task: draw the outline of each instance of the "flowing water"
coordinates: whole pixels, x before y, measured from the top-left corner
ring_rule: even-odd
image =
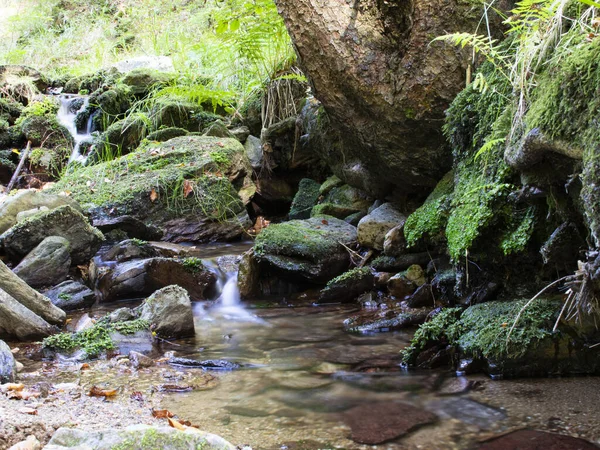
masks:
[[[87,121],[86,128],[81,134],[77,129],[75,120],[78,113],[84,110],[88,105],[88,97],[69,94],[64,94],[59,96],[60,106],[57,116],[59,123],[66,127],[74,139],[74,147],[71,155],[69,159],[69,163],[76,161],[84,163],[86,158],[81,153],[80,149],[83,142],[90,139],[92,127],[92,115]],[[79,102],[74,102],[79,99],[82,100]]]
[[[336,448],[425,449],[472,449],[481,440],[504,432],[525,427],[581,436],[600,443],[600,426],[597,420],[597,407],[600,395],[600,378],[584,378],[492,381],[483,376],[456,377],[455,373],[444,371],[406,371],[400,364],[399,351],[410,342],[412,330],[373,334],[349,334],[343,330],[342,321],[357,310],[357,306],[313,306],[309,298],[305,298],[302,306],[294,306],[285,298],[241,303],[237,286],[235,265],[222,264],[216,256],[245,250],[247,243],[231,246],[198,247],[190,250],[206,257],[205,262],[220,278],[214,300],[194,303],[196,336],[190,339],[160,343],[153,356],[171,355],[198,360],[223,360],[239,364],[240,369],[225,371],[207,371],[170,366],[164,358],[153,367],[136,371],[112,361],[100,362],[96,369],[82,372],[72,363],[62,363],[58,369],[39,371],[43,381],[76,381],[85,386],[99,385],[119,389],[120,401],[127,401],[132,393],[140,392],[155,403],[204,430],[218,434],[236,445],[249,445],[256,449],[313,449]],[[384,408],[404,403],[434,413],[439,420],[380,446],[361,445],[352,440],[346,412],[363,405],[378,404]],[[160,392],[163,383],[194,386],[190,392]],[[104,305],[91,313],[99,317],[119,305]],[[367,423],[378,422],[385,417],[363,417]],[[150,414],[148,405],[140,414]]]

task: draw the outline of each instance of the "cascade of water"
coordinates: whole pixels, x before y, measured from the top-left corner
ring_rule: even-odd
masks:
[[[80,152],[81,143],[90,138],[91,136],[92,120],[92,116],[87,120],[86,129],[83,133],[79,133],[77,129],[76,120],[77,114],[88,106],[88,97],[82,97],[74,95],[65,94],[59,96],[61,104],[57,116],[59,123],[66,127],[73,138],[75,143],[69,162],[76,161],[85,162],[86,158]],[[77,109],[74,108],[73,101],[79,98],[84,98],[81,106]]]

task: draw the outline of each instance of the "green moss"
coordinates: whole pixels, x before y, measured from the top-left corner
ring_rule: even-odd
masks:
[[[553,336],[552,329],[562,302],[539,299],[529,305],[522,313],[509,338],[509,332],[519,313],[528,301],[524,300],[506,302],[498,301],[484,303],[472,306],[460,313],[460,308],[446,309],[418,329],[409,347],[403,351],[403,358],[406,363],[413,364],[420,352],[433,342],[446,341],[451,345],[460,349],[462,355],[466,357],[482,357],[488,359],[514,359],[522,357],[529,352],[534,351],[542,341]]]
[[[220,151],[215,151],[210,153],[210,156],[213,161],[219,166],[227,166],[231,163],[227,154],[227,153]]]
[[[501,238],[500,247],[505,255],[507,255],[520,252],[524,250],[532,235],[535,227],[535,207],[530,207],[514,216],[510,228],[507,229]]]
[[[309,178],[305,178],[300,181],[298,190],[293,200],[290,208],[289,217],[291,219],[305,219],[310,217],[311,211],[317,202],[318,201],[320,185],[315,181]]]
[[[234,162],[244,150],[239,141],[207,137],[180,137],[172,140],[167,144],[148,144],[134,152],[111,161],[70,171],[52,188],[53,192],[69,191],[74,199],[83,204],[92,204],[98,206],[114,206],[125,214],[140,208],[140,202],[161,207],[163,212],[176,216],[177,214],[197,212],[218,219],[230,217],[243,210],[243,205],[236,192],[226,176],[218,176],[211,173],[220,171],[210,155],[218,148],[221,155]],[[154,191],[158,197],[150,203],[150,197]]]
[[[22,125],[25,120],[31,117],[54,117],[57,113],[60,105],[58,103],[54,98],[49,97],[45,97],[43,101],[37,101],[33,102],[22,110],[20,117],[16,120],[15,125]]]
[[[102,319],[91,327],[80,332],[74,333],[62,333],[51,336],[43,340],[43,347],[62,352],[70,353],[77,349],[83,350],[88,358],[95,357],[107,350],[111,350],[115,348],[114,343],[111,337],[112,333],[117,332],[121,334],[129,335],[149,328],[149,322],[140,319],[132,321],[122,322],[111,324],[106,319]]]
[[[65,293],[60,293],[58,296],[59,299],[64,300],[66,301],[71,299],[73,297],[69,294]]]
[[[354,268],[334,278],[327,283],[326,288],[349,281],[359,280],[367,276],[372,276],[370,267],[364,267],[362,268]]]
[[[203,262],[200,258],[194,257],[190,257],[182,259],[182,264],[185,268],[187,270],[192,273],[197,273],[205,269]]]
[[[139,247],[142,247],[148,244],[148,242],[147,241],[136,238],[132,238],[131,240],[130,238],[131,243]]]
[[[423,205],[410,215],[407,219],[404,226],[404,232],[406,240],[408,246],[413,246],[422,238],[427,237],[435,242],[440,240],[444,235],[444,230],[446,225],[449,212],[449,208],[452,200],[452,193],[454,189],[454,173],[451,171],[442,178],[434,190],[428,197]]]

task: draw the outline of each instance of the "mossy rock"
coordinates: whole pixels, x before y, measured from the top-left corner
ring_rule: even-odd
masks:
[[[167,128],[160,129],[149,134],[146,137],[147,140],[152,141],[163,142],[176,137],[188,135],[188,131],[182,128],[172,127]]]
[[[311,211],[317,202],[320,194],[319,192],[320,186],[317,182],[312,179],[304,178],[299,183],[298,191],[293,199],[289,214],[290,219],[307,219],[311,216]]]
[[[147,127],[144,121],[135,117],[131,116],[127,118],[116,122],[109,126],[99,139],[100,143],[96,147],[95,153],[90,159],[94,162],[113,158],[113,157],[127,154],[136,149],[147,133]]]
[[[33,173],[49,180],[55,180],[60,177],[67,164],[72,151],[72,147],[61,145],[53,148],[34,148],[29,155],[30,167]]]
[[[88,207],[94,221],[99,223],[122,216],[132,216],[166,232],[164,239],[177,240],[205,241],[219,239],[230,240],[240,236],[249,221],[244,205],[237,192],[248,181],[252,172],[243,147],[237,140],[198,136],[181,136],[162,143],[148,143],[128,155],[87,167],[77,169],[64,176],[53,188],[54,192],[70,191],[75,199]]]
[[[132,94],[141,97],[146,95],[154,88],[160,85],[165,85],[175,78],[174,74],[146,68],[139,68],[131,71],[124,75],[120,82],[130,87]]]
[[[91,131],[104,131],[112,124],[122,117],[128,111],[131,106],[131,96],[128,87],[122,84],[113,86],[109,89],[100,88],[91,95],[90,95],[87,107],[82,111],[77,114],[75,122],[78,132],[83,133],[87,131],[89,119],[91,118]]]
[[[367,212],[373,201],[368,195],[358,189],[344,184],[340,185],[334,177],[328,179],[330,186],[320,187],[321,193],[324,196],[320,203],[314,207],[311,213],[312,217],[324,214],[330,215],[342,219],[343,219],[355,213],[362,212]]]
[[[189,131],[199,131],[199,123],[194,114],[202,110],[200,106],[193,104],[189,102],[167,97],[162,97],[153,103],[150,113],[150,119],[155,130],[161,127],[172,127],[183,128]]]
[[[9,182],[15,169],[16,169],[16,164],[13,160],[13,155],[14,153],[10,150],[0,150],[0,183],[5,184]]]
[[[230,131],[222,120],[218,119],[213,122],[204,130],[203,135],[208,136],[220,137],[225,138],[236,138]]]
[[[61,125],[55,117],[45,116],[30,116],[24,120],[20,125],[22,131],[26,139],[31,141],[33,147],[53,148],[59,146],[68,146],[72,147],[74,143],[73,139],[69,132],[65,127]]]
[[[324,289],[320,290],[319,303],[338,302],[347,302],[355,300],[361,294],[374,288],[374,275],[368,266],[363,268],[355,268],[329,281]]]
[[[23,110],[23,105],[10,99],[0,98],[0,116],[5,120],[11,125],[18,119],[21,114]]]
[[[271,267],[291,279],[309,281],[317,283],[324,283],[347,270],[350,261],[349,255],[344,246],[353,246],[356,241],[356,228],[339,219],[327,216],[302,220],[295,220],[279,224],[272,225],[262,231],[257,238],[254,249],[257,260],[266,263]]]
[[[491,375],[511,377],[520,376],[543,376],[561,374],[598,373],[600,369],[600,359],[583,345],[583,341],[568,324],[561,324],[557,333],[552,330],[561,307],[561,300],[539,299],[527,305],[528,300],[488,302],[472,306],[461,312],[459,308],[445,310],[419,328],[409,348],[404,351],[405,361],[414,365],[419,359],[419,354],[437,343],[454,346],[460,359],[470,361],[470,368],[479,367]],[[519,320],[515,322],[520,312]]]
[[[67,81],[62,92],[75,94],[84,93],[91,93],[99,89],[104,85],[109,85],[113,83],[115,79],[115,72],[111,71],[102,70],[94,73],[74,77]]]

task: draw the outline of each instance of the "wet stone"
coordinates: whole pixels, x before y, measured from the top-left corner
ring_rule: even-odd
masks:
[[[208,360],[200,361],[184,358],[172,357],[168,362],[169,364],[177,367],[194,368],[200,368],[210,370],[232,370],[239,369],[241,366],[238,364],[230,361],[222,360]]]
[[[508,449],[519,450],[588,450],[599,449],[596,445],[582,439],[539,431],[533,430],[519,430],[487,441],[476,448],[479,450],[504,450]]]
[[[402,436],[421,426],[429,424],[436,420],[436,416],[430,412],[407,404],[388,402],[377,402],[358,406],[344,413],[344,422],[351,428],[353,440],[358,443],[367,444],[380,444]]]
[[[467,424],[476,426],[482,429],[490,429],[494,424],[507,418],[507,416],[503,411],[467,398],[450,398],[448,399],[435,401],[430,404],[430,407],[435,410],[441,415],[457,419]]]

